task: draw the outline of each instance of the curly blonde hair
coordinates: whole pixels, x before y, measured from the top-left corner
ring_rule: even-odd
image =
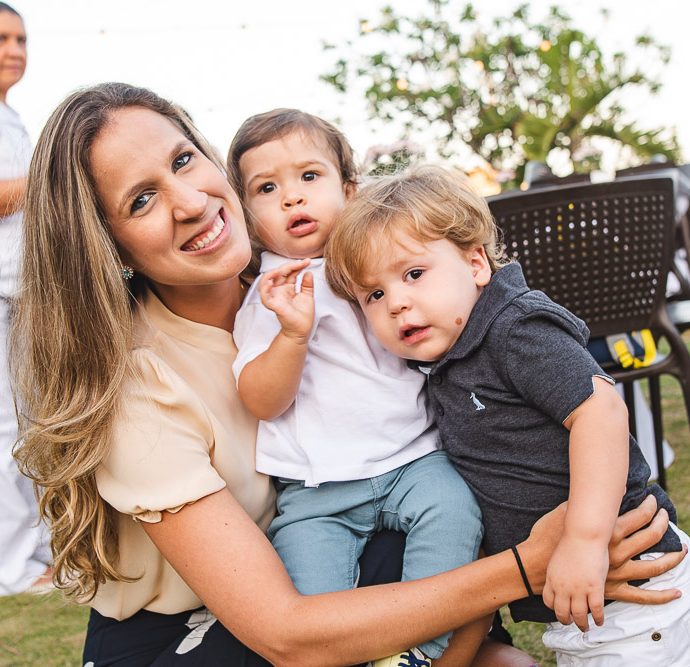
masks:
[[[498,237],[498,231],[485,200],[471,190],[464,177],[458,172],[432,165],[421,165],[393,175],[379,177],[361,188],[347,204],[337,219],[324,252],[327,280],[336,294],[356,303],[356,288],[365,289],[363,279],[372,265],[376,265],[378,252],[401,231],[422,242],[446,239],[462,250],[478,246],[484,246],[492,273],[506,262]]]
[[[121,275],[122,264],[94,184],[90,162],[91,147],[117,110],[132,107],[147,108],[167,118],[223,171],[222,164],[183,111],[148,90],[121,83],[108,83],[77,91],[64,100],[49,118],[36,147],[29,171],[24,216],[25,245],[18,298],[11,333],[11,365],[21,434],[13,452],[22,472],[34,481],[41,516],[50,525],[55,584],[80,601],[89,601],[107,579],[128,580],[117,568],[118,540],[115,511],[100,498],[95,479],[95,472],[109,453],[113,423],[120,408],[120,386],[133,372],[130,360],[134,299],[144,283],[140,276],[127,286]]]

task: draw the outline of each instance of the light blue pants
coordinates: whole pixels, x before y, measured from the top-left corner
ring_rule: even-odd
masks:
[[[447,571],[476,559],[483,534],[480,511],[472,492],[441,450],[377,477],[360,480],[324,483],[317,487],[305,487],[302,481],[278,480],[278,514],[269,527],[268,535],[286,567],[297,589],[304,594],[315,594],[349,589],[356,586],[359,573],[358,562],[366,543],[373,534],[383,529],[402,531],[407,535],[402,580],[417,579]],[[430,657],[438,658],[446,647],[450,634],[446,635],[418,647]]]

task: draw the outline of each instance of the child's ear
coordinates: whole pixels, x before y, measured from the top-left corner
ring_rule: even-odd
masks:
[[[491,267],[484,247],[480,246],[472,249],[469,251],[468,260],[470,264],[475,283],[478,287],[484,287],[489,283],[491,276]]]
[[[353,182],[349,181],[343,184],[344,191],[346,200],[349,200],[356,193],[357,189],[357,184]]]

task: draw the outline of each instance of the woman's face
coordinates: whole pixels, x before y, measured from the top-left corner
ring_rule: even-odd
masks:
[[[123,261],[168,293],[186,294],[189,288],[219,284],[236,276],[247,266],[251,251],[240,202],[222,172],[166,117],[143,107],[129,107],[114,112],[93,143],[90,156],[92,173],[98,195]]]

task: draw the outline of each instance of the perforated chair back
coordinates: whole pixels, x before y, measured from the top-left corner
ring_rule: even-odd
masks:
[[[489,206],[502,233],[508,256],[520,261],[529,287],[543,291],[556,302],[564,306],[586,322],[593,337],[653,327],[657,322],[657,315],[664,306],[665,286],[673,252],[674,216],[674,193],[672,179],[651,177],[646,179],[595,184],[585,184],[500,195],[489,199]]]

